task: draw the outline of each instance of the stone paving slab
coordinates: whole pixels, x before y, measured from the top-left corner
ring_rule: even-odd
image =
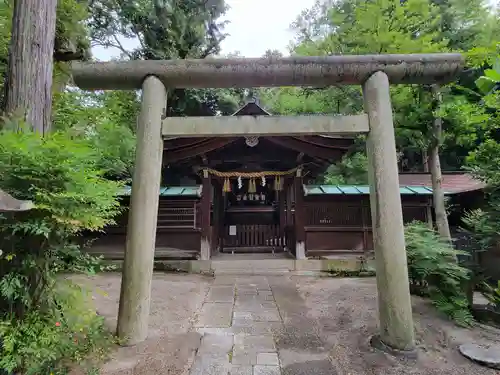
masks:
[[[278,355],[275,351],[271,353],[258,353],[257,356],[257,365],[275,366],[279,366],[279,360]]]
[[[278,308],[274,300],[273,293],[266,278],[238,277],[217,277],[212,285],[198,314],[198,318],[193,328],[197,332],[203,336],[201,344],[189,375],[275,375],[280,374],[279,359],[273,333],[282,328],[282,322]]]
[[[238,348],[254,348],[257,352],[275,351],[276,349],[273,337],[272,335],[256,335],[238,334],[234,336],[234,346],[235,350]]]
[[[247,366],[241,365],[243,366],[233,365],[230,372],[230,375],[253,375],[253,366]]]
[[[202,339],[200,347],[197,352],[204,355],[209,354],[213,354],[217,355],[222,354],[228,357],[228,353],[232,350],[234,342],[234,336],[227,335],[209,334],[205,334]]]
[[[283,328],[282,322],[259,322],[247,320],[241,321],[234,321],[231,327],[234,334],[238,334],[259,335],[273,334],[274,332]]]
[[[232,318],[233,303],[225,303],[205,302],[203,305],[198,317],[195,327],[230,327]]]
[[[258,366],[254,366],[254,368],[253,375],[281,375],[281,370],[279,366],[268,366],[256,365]]]
[[[222,285],[224,286],[214,286],[210,288],[208,295],[206,299],[207,302],[216,302],[229,303],[233,303],[234,299],[234,286]]]
[[[229,361],[223,361],[217,358],[209,357],[197,356],[193,365],[190,371],[190,375],[220,375],[229,373],[231,370],[231,366]]]
[[[237,350],[235,349],[232,356],[231,363],[235,365],[243,365],[247,366],[252,365],[256,365],[257,363],[257,353],[251,350],[246,351],[244,350]]]

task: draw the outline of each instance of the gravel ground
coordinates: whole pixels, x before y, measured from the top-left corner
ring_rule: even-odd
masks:
[[[259,293],[257,286],[255,293],[248,289],[248,285],[268,284],[264,301],[271,295],[281,321],[277,326],[275,321],[244,322],[251,331],[264,332],[266,323],[271,327],[282,375],[381,375],[412,374],[433,375],[460,374],[491,375],[499,373],[470,363],[457,352],[458,345],[467,342],[500,342],[500,336],[497,330],[478,327],[471,329],[462,329],[440,317],[428,302],[420,298],[412,298],[419,355],[418,361],[409,362],[401,361],[371,348],[368,342],[370,337],[377,332],[377,308],[375,280],[371,278],[318,278],[294,276],[274,276],[249,278],[224,276],[215,279],[191,274],[166,274],[156,273],[153,280],[152,304],[149,340],[135,347],[120,348],[115,352],[111,361],[104,366],[100,374],[111,375],[143,375],[147,374],[176,375],[194,373],[192,366],[204,332],[199,329],[200,316],[209,320],[211,316],[203,306],[203,302],[210,302],[212,294],[223,291],[225,285],[235,285],[236,310],[239,287],[250,297]],[[103,274],[90,279],[78,279],[83,283],[95,288],[95,303],[99,313],[105,316],[111,327],[115,328],[120,285],[120,274]],[[235,342],[242,328],[234,324],[236,316],[233,311],[233,324],[216,334],[235,335]],[[210,370],[205,370],[202,375],[211,375]]]
[[[416,335],[419,351],[419,359],[415,362],[406,363],[372,349],[368,342],[370,336],[377,332],[377,312],[376,287],[374,279],[318,279],[302,278],[293,280],[309,311],[310,318],[317,321],[320,338],[330,350],[330,357],[339,375],[355,374],[360,375],[384,374],[388,375],[405,374],[440,375],[480,374],[488,375],[499,374],[497,371],[475,365],[460,355],[457,349],[460,344],[468,342],[500,342],[500,332],[494,329],[477,327],[473,329],[462,329],[438,315],[428,301],[418,297],[412,297]]]
[[[100,374],[105,375],[144,375],[148,374],[175,375],[185,374],[192,362],[201,340],[201,334],[189,331],[196,314],[204,299],[212,279],[197,275],[171,274],[155,273],[153,278],[151,312],[149,326],[149,337],[145,342],[133,347],[120,347],[114,352],[110,361],[102,367]],[[111,330],[115,331],[121,283],[121,273],[104,273],[91,278],[74,277],[73,280],[90,287],[94,290],[93,297],[98,313],[104,316]]]

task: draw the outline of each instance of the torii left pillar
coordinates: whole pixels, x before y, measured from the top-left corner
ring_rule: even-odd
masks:
[[[155,247],[163,148],[163,143],[161,131],[163,114],[165,113],[166,99],[166,89],[162,82],[154,76],[147,76],[143,82],[142,87],[142,101],[137,133],[137,142],[126,243],[117,326],[117,335],[122,341],[124,345],[134,345],[143,341],[147,338],[150,309],[151,289]]]

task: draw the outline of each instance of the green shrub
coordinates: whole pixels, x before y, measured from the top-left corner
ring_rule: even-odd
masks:
[[[37,310],[30,310],[22,320],[8,319],[0,322],[0,334],[3,340],[3,348],[0,360],[0,368],[10,372],[20,368],[24,368],[27,375],[44,374],[60,374],[67,373],[68,369],[78,364],[85,369],[95,368],[106,356],[108,351],[115,342],[113,335],[105,328],[103,318],[97,315],[93,308],[90,292],[68,281],[60,281],[54,295],[58,303],[58,308],[45,312]]]
[[[452,245],[443,240],[425,224],[420,222],[413,222],[405,226],[405,235],[410,285],[412,292],[428,296],[437,309],[451,318],[458,324],[464,326],[472,324],[473,319],[469,311],[469,305],[465,290],[470,277],[469,270],[459,265],[457,259],[457,255],[468,255],[453,249]]]
[[[18,199],[32,200],[36,207],[31,211],[0,216],[0,314],[0,333],[4,348],[0,350],[0,368],[31,373],[44,373],[43,369],[54,365],[62,359],[79,361],[97,345],[102,335],[108,335],[103,329],[102,322],[94,313],[85,324],[90,329],[81,345],[68,341],[79,334],[79,322],[84,311],[91,311],[82,306],[74,308],[78,299],[59,288],[58,272],[91,272],[99,269],[101,261],[87,255],[83,255],[74,240],[82,231],[96,231],[113,222],[113,218],[120,212],[118,196],[124,185],[102,178],[106,171],[100,169],[100,155],[87,140],[74,137],[64,132],[59,132],[43,137],[28,131],[18,132],[3,130],[0,134],[0,187]],[[76,287],[69,287],[74,293]]]

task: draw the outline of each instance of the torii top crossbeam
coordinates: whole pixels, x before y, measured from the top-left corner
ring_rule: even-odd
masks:
[[[211,58],[196,60],[143,60],[119,62],[73,62],[72,71],[75,84],[83,89],[94,90],[127,90],[140,88],[146,76],[153,75],[157,77],[169,88],[204,88],[294,86],[317,86],[322,87],[337,84],[346,84],[350,85],[363,84],[374,72],[381,71],[386,73],[392,84],[407,83],[418,83],[422,84],[443,83],[451,81],[463,69],[464,59],[460,54],[447,54],[349,55],[316,57],[296,56],[284,58]]]

